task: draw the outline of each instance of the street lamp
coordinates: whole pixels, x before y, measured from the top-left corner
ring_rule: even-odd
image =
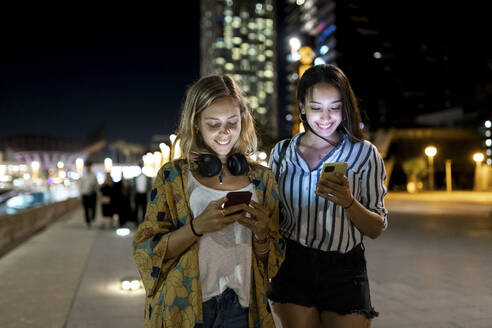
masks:
[[[474,182],[474,190],[480,190],[482,189],[480,185],[481,185],[481,165],[484,159],[484,154],[479,152],[478,152],[473,155],[473,159],[476,163],[475,167]]]
[[[105,172],[110,173],[111,173],[113,164],[111,158],[105,158],[104,160],[104,164]]]
[[[37,161],[32,161],[31,164],[32,173],[32,177],[33,181],[36,181],[39,177],[40,163]]]
[[[429,188],[430,190],[434,190],[434,157],[437,153],[437,148],[434,146],[430,145],[425,148],[425,153],[428,158],[429,166],[429,173],[428,177],[429,181]]]

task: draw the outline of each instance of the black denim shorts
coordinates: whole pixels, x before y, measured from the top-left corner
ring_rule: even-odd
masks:
[[[327,252],[305,247],[294,241],[287,239],[286,257],[278,273],[271,281],[271,290],[268,296],[272,301],[280,303],[291,303],[308,307],[315,307],[320,311],[334,312],[342,315],[360,313],[370,319],[379,315],[371,305],[370,295],[363,244],[360,244],[346,254],[331,251]]]

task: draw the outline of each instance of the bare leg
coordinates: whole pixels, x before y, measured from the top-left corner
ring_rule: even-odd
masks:
[[[272,302],[272,310],[277,314],[280,319],[282,323],[282,328],[288,328],[311,327],[319,327],[320,321],[320,316],[319,311],[315,308],[311,307],[307,307],[288,303],[284,304],[280,303]]]
[[[321,326],[319,327],[328,328],[371,328],[371,319],[367,319],[364,315],[356,313],[352,314],[344,315],[340,315],[336,313],[323,311],[321,314]]]

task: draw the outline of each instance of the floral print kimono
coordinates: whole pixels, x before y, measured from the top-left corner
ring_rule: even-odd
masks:
[[[133,243],[134,257],[146,291],[145,320],[145,327],[192,328],[198,323],[202,323],[202,298],[198,254],[198,246],[196,242],[178,257],[164,260],[167,249],[169,233],[189,223],[192,218],[189,202],[188,185],[188,175],[190,167],[185,160],[178,160],[167,164],[160,169],[153,186],[145,218],[135,234]],[[268,306],[266,293],[269,287],[269,280],[276,275],[285,256],[285,243],[279,232],[278,212],[279,199],[274,174],[267,168],[253,163],[248,174],[250,181],[254,184],[258,201],[267,208],[270,219],[270,248],[267,267],[258,259],[252,249],[252,268],[249,313],[249,327],[274,327],[273,317]]]

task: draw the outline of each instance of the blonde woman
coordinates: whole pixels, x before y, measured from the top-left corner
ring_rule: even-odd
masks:
[[[270,278],[275,276],[284,258],[285,245],[278,231],[278,194],[274,176],[269,169],[251,162],[246,158],[256,150],[257,139],[253,120],[240,89],[229,76],[212,75],[202,78],[189,88],[183,108],[178,135],[182,151],[182,159],[168,163],[159,171],[152,189],[145,219],[134,236],[134,256],[146,290],[145,327],[275,327],[266,296]],[[226,194],[232,191],[252,192],[251,202],[224,207],[227,200]]]

